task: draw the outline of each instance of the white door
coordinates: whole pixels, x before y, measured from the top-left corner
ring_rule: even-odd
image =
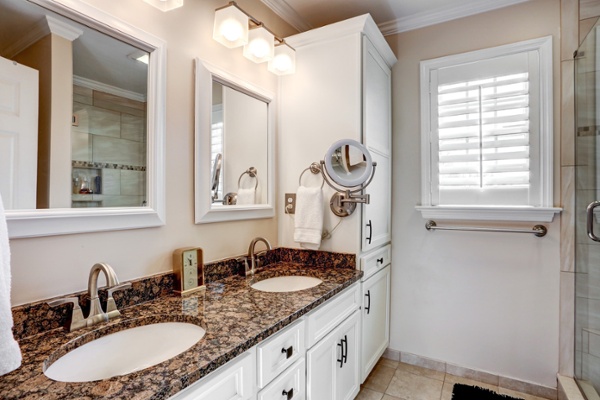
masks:
[[[390,302],[389,298],[390,284],[390,264],[363,282],[362,332],[362,353],[361,382],[365,380],[389,344],[389,332]]]
[[[362,217],[363,221],[362,232],[362,252],[366,252],[379,247],[387,243],[391,240],[391,161],[390,157],[380,153],[377,149],[369,148],[373,161],[377,162],[374,178],[366,190],[370,197],[370,203],[362,205]]]
[[[0,57],[0,192],[6,209],[36,209],[38,121],[38,71],[4,58]]]
[[[360,388],[360,367],[359,363],[360,357],[360,311],[357,310],[337,328],[339,338],[343,340],[343,367],[337,369],[336,386],[336,391],[335,400],[352,400],[358,395]]]
[[[340,343],[340,339],[331,332],[308,351],[306,356],[307,368],[307,400],[330,400],[335,399],[335,376],[339,363],[337,360],[341,358],[341,349],[336,345]]]

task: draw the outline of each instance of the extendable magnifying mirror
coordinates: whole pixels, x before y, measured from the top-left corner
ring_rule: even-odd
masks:
[[[372,180],[374,176],[377,163],[372,161],[371,155],[367,148],[355,140],[349,139],[343,139],[336,142],[328,149],[324,160],[321,160],[321,172],[325,181],[331,187],[336,191],[330,201],[330,207],[333,213],[340,217],[345,217],[351,215],[356,208],[357,203],[369,204],[370,199],[368,194],[357,194],[368,186]]]

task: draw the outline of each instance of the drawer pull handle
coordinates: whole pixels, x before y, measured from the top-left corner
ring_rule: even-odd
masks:
[[[286,355],[286,359],[288,359],[293,356],[293,346],[289,346],[291,347],[281,349],[281,353],[287,354]]]
[[[338,360],[336,361],[340,363],[340,368],[343,368],[344,360],[344,354],[343,339],[336,345],[340,347],[340,359],[336,359]]]
[[[372,222],[370,219],[369,221],[366,225],[369,229],[369,233],[367,237],[366,238],[368,244],[371,244],[372,234]]]
[[[294,392],[293,388],[288,391],[284,390],[282,392],[282,396],[287,396],[287,399],[289,400],[293,398]]]
[[[370,291],[369,289],[365,295],[366,298],[367,296],[367,307],[366,305],[365,309],[368,315],[369,313],[370,315],[371,300]]]
[[[345,364],[346,362],[347,364],[348,348],[348,344],[347,335],[345,335],[343,340],[341,341],[344,343],[344,347],[345,349],[343,353],[342,358]]]
[[[377,261],[378,264],[383,264],[384,260],[383,256],[382,258],[378,258]]]

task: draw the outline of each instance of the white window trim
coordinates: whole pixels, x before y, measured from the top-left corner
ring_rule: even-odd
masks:
[[[551,222],[555,214],[563,209],[553,207],[553,105],[552,36],[540,38],[481,50],[424,61],[420,62],[421,145],[422,170],[421,183],[421,205],[416,207],[424,219],[448,219],[496,221],[528,221]],[[542,207],[524,206],[504,206],[500,207],[486,206],[442,206],[432,205],[431,186],[431,164],[430,143],[431,139],[430,114],[430,72],[435,69],[507,55],[530,51],[538,51],[540,63],[540,151],[542,198]]]

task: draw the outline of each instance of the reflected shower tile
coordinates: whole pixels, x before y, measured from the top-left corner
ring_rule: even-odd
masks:
[[[115,95],[95,90],[93,93],[94,100],[97,104],[97,102],[101,102],[113,104],[119,106],[125,107],[129,109],[132,109],[144,111],[146,108],[146,102],[138,101]]]
[[[74,103],[73,112],[77,117],[78,121],[78,125],[72,129],[82,132],[87,132],[92,134],[101,136],[120,137],[120,113],[107,110],[96,107],[78,103]]]
[[[127,195],[144,196],[146,192],[146,172],[140,171],[121,170],[121,195]]]
[[[79,103],[88,105],[92,105],[92,98],[90,97],[75,93],[73,93],[73,101]]]
[[[83,161],[92,161],[92,141],[90,135],[86,133],[77,132],[71,131],[71,146],[72,152],[71,157],[72,160]]]
[[[137,166],[141,165],[141,155],[142,151],[145,151],[145,145],[127,140],[106,137],[98,136],[94,136],[93,141],[93,161],[96,162],[111,163],[127,165],[133,165]]]
[[[114,169],[102,169],[102,194],[107,195],[120,195],[121,181],[121,171]]]
[[[128,114],[121,114],[121,138],[139,142],[145,142],[145,129],[146,121],[144,117],[130,115]]]
[[[116,113],[125,113],[142,117],[145,116],[145,111],[138,109],[119,104],[109,101],[100,100],[94,99],[94,105],[108,111],[109,110]]]
[[[600,358],[594,356],[586,353],[582,353],[582,379],[590,381],[595,387],[600,387]]]
[[[103,201],[102,203],[103,207],[140,207],[143,200],[143,196],[103,196]]]

